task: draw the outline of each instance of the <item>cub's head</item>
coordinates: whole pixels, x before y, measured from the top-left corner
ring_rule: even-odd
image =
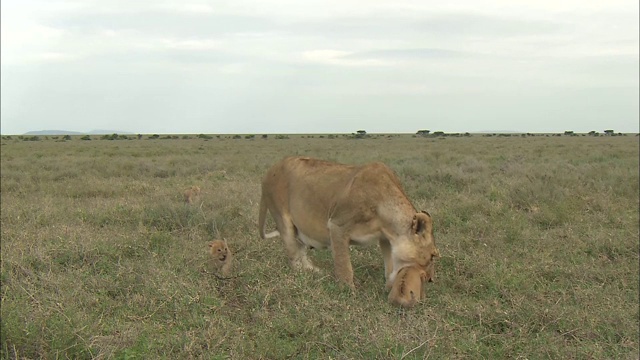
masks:
[[[221,240],[214,240],[209,243],[209,251],[211,255],[214,259],[219,261],[222,262],[226,261],[228,256],[228,248],[225,242]]]
[[[388,297],[389,302],[393,304],[405,307],[411,307],[417,304],[423,297],[423,283],[428,280],[428,274],[421,266],[409,266],[401,269],[398,273],[394,281]]]
[[[201,189],[197,186],[190,186],[192,187],[186,189],[183,194],[184,196],[184,201],[189,204],[193,203],[195,200],[200,194]]]

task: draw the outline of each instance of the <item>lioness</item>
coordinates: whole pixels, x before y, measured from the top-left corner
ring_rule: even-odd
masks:
[[[431,216],[425,212],[417,212],[405,194],[398,178],[390,168],[379,162],[357,166],[341,164],[305,157],[287,157],[269,169],[263,179],[259,216],[259,231],[262,238],[281,235],[291,264],[295,268],[317,269],[306,256],[307,247],[332,249],[336,278],[353,288],[353,273],[348,245],[378,242],[382,251],[385,267],[385,277],[390,287],[399,270],[407,266],[416,265],[428,271],[434,258],[439,256],[434,240]],[[275,220],[277,231],[265,234],[265,221],[267,209]]]

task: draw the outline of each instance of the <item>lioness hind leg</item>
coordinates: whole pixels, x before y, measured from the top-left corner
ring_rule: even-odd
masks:
[[[277,226],[281,236],[289,259],[292,267],[295,269],[299,269],[319,271],[308,258],[306,252],[307,250],[306,245],[302,244],[295,236],[295,228],[292,222],[284,219],[277,224]]]

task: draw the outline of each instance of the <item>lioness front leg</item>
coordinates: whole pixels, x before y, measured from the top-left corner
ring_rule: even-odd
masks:
[[[393,263],[391,257],[391,246],[388,240],[383,238],[379,240],[379,244],[383,257],[384,264],[385,270],[385,280],[387,289],[391,289],[391,284],[389,281],[390,276],[393,270]]]
[[[340,228],[334,225],[330,225],[331,249],[334,262],[335,273],[337,280],[343,282],[351,288],[355,288],[353,280],[353,271],[350,259],[349,238]]]

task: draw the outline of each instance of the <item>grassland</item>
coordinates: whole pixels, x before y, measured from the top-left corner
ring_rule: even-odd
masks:
[[[639,137],[504,137],[416,138],[406,135],[360,139],[291,136],[287,139],[243,139],[219,138],[104,140],[1,140],[1,358],[6,359],[170,359],[193,358],[216,359],[397,359],[516,358],[637,359],[639,355]],[[256,229],[261,176],[272,163],[293,153],[349,163],[384,161],[399,174],[407,193],[418,209],[428,210],[434,218],[436,240],[441,254],[435,283],[427,285],[427,300],[409,311],[388,305],[384,286],[382,258],[377,247],[352,247],[357,291],[353,294],[334,282],[330,252],[315,249],[310,256],[324,272],[318,275],[291,271],[279,238],[260,240]],[[221,280],[212,274],[207,262],[207,242],[216,237],[225,237],[236,254],[234,277]],[[181,191],[191,185],[201,186],[203,194],[193,207],[182,203]]]

